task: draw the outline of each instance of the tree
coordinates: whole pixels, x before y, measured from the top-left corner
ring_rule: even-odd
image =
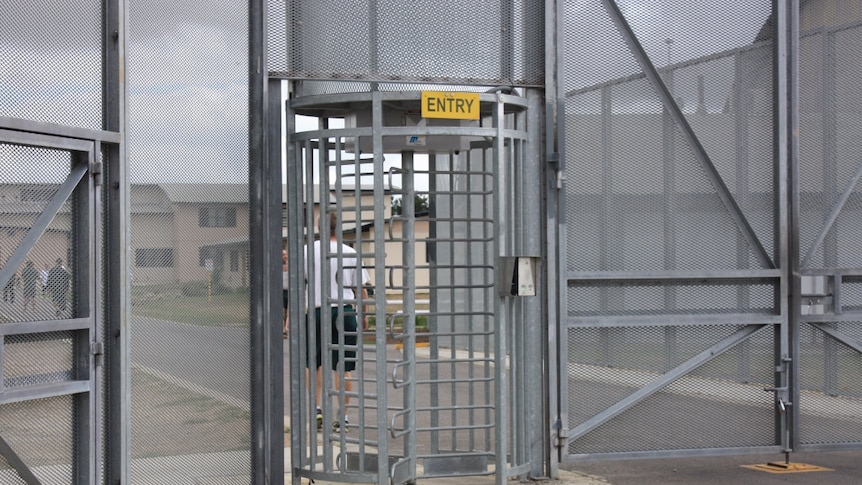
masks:
[[[427,212],[430,208],[429,196],[426,194],[414,194],[414,213]],[[398,197],[392,199],[392,215],[398,215],[402,214],[402,197]]]

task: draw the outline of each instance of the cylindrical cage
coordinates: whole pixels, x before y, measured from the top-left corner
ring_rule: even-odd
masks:
[[[480,104],[475,120],[422,117],[422,91],[373,92],[301,97],[288,104],[286,245],[290,268],[290,347],[291,459],[295,481],[302,477],[349,482],[403,483],[424,477],[521,474],[527,461],[524,401],[517,393],[526,377],[522,364],[525,326],[517,324],[524,316],[522,300],[510,295],[511,276],[506,281],[506,261],[524,251],[516,219],[527,156],[527,99],[514,93],[468,93]],[[315,117],[319,128],[306,131],[291,124],[295,114]]]

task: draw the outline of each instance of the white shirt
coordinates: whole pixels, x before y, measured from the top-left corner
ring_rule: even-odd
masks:
[[[329,282],[330,306],[337,306],[339,300],[348,302],[355,299],[354,289],[361,286],[370,281],[370,277],[366,270],[361,267],[361,260],[355,257],[357,251],[346,245],[340,245],[341,251],[341,257],[339,257],[339,242],[330,239],[329,244]],[[321,241],[314,241],[314,284],[315,288],[314,297],[314,305],[318,308],[322,306],[321,294],[325,284],[321,278],[323,264],[322,260]],[[343,289],[339,297],[339,283]]]

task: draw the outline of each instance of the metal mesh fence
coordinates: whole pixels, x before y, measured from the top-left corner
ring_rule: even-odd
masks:
[[[858,342],[862,335],[859,321],[851,322],[815,324],[803,324],[800,331],[800,421],[801,439],[804,444],[845,443],[859,442],[862,431],[862,389],[858,377],[862,369],[862,356],[858,351],[832,336],[830,332],[836,332],[839,337],[844,336],[851,342]]]
[[[819,7],[812,5],[802,21],[803,30],[800,42],[800,129],[806,133],[799,141],[799,173],[800,265],[803,273],[830,275],[822,292],[826,305],[805,306],[809,314],[825,313],[848,314],[844,319],[853,320],[852,314],[862,308],[862,287],[857,276],[837,277],[838,272],[854,273],[862,264],[855,240],[859,238],[860,189],[858,183],[862,169],[859,106],[857,74],[861,67],[856,53],[860,46],[859,35],[862,23],[849,17],[849,22],[832,24]],[[804,316],[823,321],[802,324],[799,334],[800,362],[800,440],[803,445],[837,445],[860,442],[862,423],[858,418],[862,409],[862,393],[857,380],[862,360],[858,345],[860,334],[858,321],[828,322],[829,317]]]
[[[762,1],[738,2],[725,8],[667,0],[642,8],[618,1],[618,14],[598,0],[566,5],[563,25],[566,151],[566,268],[569,272],[566,310],[568,318],[566,371],[568,380],[569,453],[578,455],[727,447],[766,446],[774,444],[773,395],[762,390],[774,381],[772,332],[761,330],[714,357],[699,353],[730,338],[741,328],[716,316],[723,314],[776,315],[777,280],[752,278],[728,280],[690,275],[768,269],[775,266],[775,171],[773,158],[771,2]],[[668,382],[662,381],[670,371],[681,375]],[[697,325],[698,318],[709,318],[713,325]],[[591,326],[597,317],[603,319],[601,329]],[[710,429],[722,422],[721,433]]]
[[[588,431],[569,445],[568,452],[574,454],[668,450],[767,445],[772,444],[774,437],[772,413],[773,395],[763,391],[773,380],[772,359],[773,340],[769,331],[763,330],[644,398],[631,403],[604,423],[591,427],[591,420],[640,389],[659,379],[662,374],[694,357],[715,342],[738,330],[739,326],[724,326],[611,328],[597,329],[568,329],[567,340],[569,349],[566,376],[569,382],[568,425],[576,431],[587,425]]]
[[[102,111],[100,38],[101,2],[38,1],[34,2],[8,2],[3,5],[4,14],[0,18],[0,54],[4,67],[3,83],[4,101],[0,105],[0,116],[4,116],[95,129],[101,128]]]
[[[568,146],[569,247],[589,248],[567,256],[569,268],[577,270],[685,270],[750,267],[754,258],[739,256],[739,235],[730,216],[713,193],[717,190],[663,108],[662,103],[599,2],[580,3],[576,14],[566,19],[566,122]],[[769,85],[771,68],[768,46],[744,46],[743,39],[753,40],[757,31],[751,27],[765,18],[759,8],[742,9],[740,23],[733,36],[712,32],[710,44],[686,39],[696,32],[664,27],[671,17],[679,24],[695,27],[690,16],[704,14],[705,19],[716,13],[677,7],[672,16],[659,6],[627,18],[653,64],[661,68],[662,78],[718,171],[767,248],[771,247],[773,229],[771,204],[772,180]],[[585,57],[615,60],[594,68],[584,69]],[[643,25],[675,35],[665,38],[653,31],[638,33]],[[592,35],[597,24],[604,35]],[[759,116],[753,116],[752,110],[759,106]],[[722,20],[716,26],[732,27]]]
[[[270,37],[274,42],[269,51],[271,75],[307,79],[350,79],[357,80],[498,85],[541,85],[544,77],[544,36],[535,34],[544,30],[543,3],[520,0],[500,2],[492,0],[471,1],[455,0],[407,3],[387,0],[374,2],[294,2],[287,8],[286,43],[281,41],[280,7],[270,5],[270,29],[277,32]],[[286,53],[282,54],[283,43],[287,44]]]
[[[248,141],[247,4],[221,1],[207,9],[195,4],[134,1],[129,4],[128,58],[129,108],[130,239],[131,307],[131,474],[133,483],[167,483],[181,480],[248,481],[250,466],[250,355],[249,302],[250,272],[263,270],[249,267]]]
[[[0,425],[0,436],[41,483],[73,483],[72,466],[73,424],[73,399],[70,395],[51,398],[4,404],[1,410],[4,419]],[[7,467],[4,459],[0,464],[0,482],[13,484],[18,483],[26,483],[14,469]]]
[[[35,321],[68,317],[75,306],[77,292],[63,279],[50,278],[53,268],[63,268],[69,272],[73,271],[72,209],[68,201],[61,206],[57,215],[31,249],[3,289],[2,312],[9,321]],[[0,233],[0,261],[6,262],[20,245],[55,195],[68,174],[72,161],[70,153],[65,151],[0,144],[0,155],[9,163],[0,183],[0,214],[3,218],[2,229]],[[59,269],[52,273],[60,277],[61,273]]]
[[[859,135],[862,120],[859,115],[858,96],[853,94],[857,87],[854,80],[861,67],[853,54],[859,47],[860,23],[854,23],[833,27],[819,27],[806,32],[800,41],[800,128],[806,131],[806,136],[800,138],[799,174],[800,196],[800,256],[803,266],[814,268],[859,267],[862,261],[852,242],[860,236],[856,222],[860,208],[860,190],[858,183],[862,146]],[[839,211],[833,225],[828,223],[835,209]]]

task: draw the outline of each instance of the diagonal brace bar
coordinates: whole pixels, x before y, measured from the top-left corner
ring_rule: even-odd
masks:
[[[0,454],[7,462],[19,475],[27,485],[41,485],[40,481],[32,472],[24,462],[14,451],[4,439],[0,435]]]
[[[615,0],[601,0],[645,74],[658,93],[674,122],[679,128],[685,140],[704,169],[710,181],[716,189],[717,194],[737,226],[740,232],[747,242],[753,249],[756,257],[765,268],[774,269],[775,265],[762,245],[703,147],[664,83],[617,5]]]
[[[0,287],[4,287],[21,264],[26,256],[43,234],[62,206],[72,193],[88,169],[88,164],[78,164],[72,168],[68,177],[62,185],[18,246],[0,270]]]
[[[861,343],[853,338],[826,325],[819,323],[815,323],[809,322],[809,324],[817,328],[834,339],[861,354],[862,354],[862,343]]]
[[[799,267],[806,268],[815,251],[819,249],[833,225],[839,214],[862,175],[862,163],[860,163],[853,177],[851,178],[842,194],[833,207],[831,212],[824,224],[817,238],[807,252]]]
[[[709,361],[733,347],[767,325],[768,324],[751,324],[743,327],[733,334],[723,339],[709,348],[701,352],[615,404],[570,431],[567,441],[568,444],[588,433],[655,393]]]

